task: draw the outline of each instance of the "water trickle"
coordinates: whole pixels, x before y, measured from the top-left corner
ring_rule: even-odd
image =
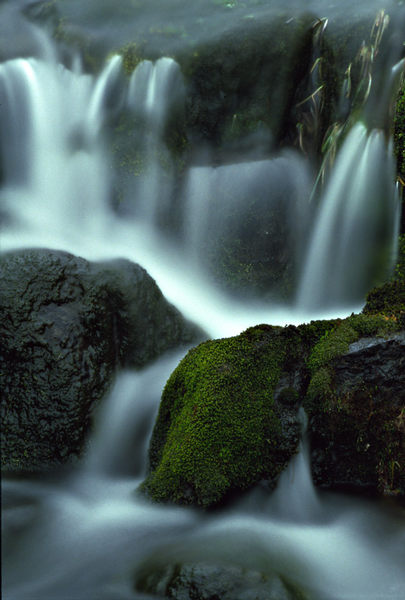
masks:
[[[312,478],[310,462],[310,453],[309,442],[306,431],[308,418],[303,408],[301,406],[299,414],[301,425],[301,438],[299,444],[298,451],[291,461],[288,467],[281,475],[276,488],[269,501],[269,509],[289,521],[307,522],[316,521],[322,514],[322,505],[313,483]]]
[[[139,372],[128,372],[120,373],[109,395],[98,414],[93,435],[87,453],[82,476],[99,477],[145,476],[145,470],[148,463],[147,452],[150,430],[150,425],[156,416],[160,400],[162,386],[174,368],[182,357],[183,353],[177,353],[162,359],[155,364]]]
[[[141,148],[142,160],[144,167],[133,186],[131,193],[135,198],[136,212],[138,219],[156,226],[169,211],[173,185],[174,183],[170,158],[163,139],[167,119],[176,104],[184,103],[184,84],[179,66],[172,58],[162,57],[154,63],[150,61],[142,61],[133,72],[130,78],[127,99],[128,106],[141,123],[138,142]]]

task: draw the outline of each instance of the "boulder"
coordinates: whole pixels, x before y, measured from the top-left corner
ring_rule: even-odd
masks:
[[[2,468],[7,471],[39,471],[74,460],[82,451],[91,422],[92,410],[108,389],[116,369],[122,367],[140,367],[169,349],[202,339],[202,333],[193,325],[184,320],[180,313],[166,301],[155,282],[143,268],[126,260],[118,260],[102,263],[92,263],[64,252],[40,249],[31,249],[3,254],[0,259],[1,282],[0,301],[0,357],[2,430],[1,435]]]
[[[316,485],[331,489],[348,488],[390,496],[405,497],[405,313],[404,239],[400,238],[398,262],[392,279],[369,292],[362,314],[353,315],[325,333],[313,347],[307,363],[311,376],[304,402],[309,418],[309,432],[311,440],[311,458],[313,478]]]
[[[170,564],[143,574],[136,578],[136,591],[155,595],[156,596],[176,600],[305,600],[309,597],[293,583],[275,574],[271,575],[233,565],[214,564],[198,562],[200,563]]]
[[[302,401],[309,417],[308,431],[311,439],[311,459],[315,484],[330,489],[350,486],[359,489],[365,486],[374,493],[405,495],[404,464],[405,367],[404,336],[400,314],[354,314],[344,320],[316,321],[296,327],[275,327],[264,325],[251,328],[236,337],[205,342],[190,351],[170,377],[165,387],[150,446],[150,473],[140,488],[153,499],[209,507],[223,503],[230,497],[261,481],[272,487],[296,450],[298,438],[298,406]]]
[[[198,505],[208,507],[222,502],[234,492],[245,489],[264,478],[271,487],[297,449],[299,430],[297,412],[299,392],[291,387],[294,379],[297,390],[302,385],[299,356],[303,345],[297,328],[283,328],[263,325],[252,328],[236,337],[205,342],[190,351],[170,377],[164,389],[160,408],[150,445],[150,472],[142,488],[156,500]],[[297,372],[295,378],[290,375]]]
[[[304,403],[309,416],[309,431],[311,439],[311,457],[313,477],[316,485],[327,488],[346,488],[363,489],[368,492],[403,497],[405,493],[405,377],[405,280],[403,270],[404,247],[402,239],[400,247],[401,251],[393,279],[369,292],[363,314],[353,315],[325,334],[313,347],[307,362],[311,376]]]
[[[347,352],[333,359],[318,371],[310,385],[306,400],[306,406],[310,417],[309,426],[311,441],[311,458],[314,483],[322,487],[340,489],[364,489],[371,493],[380,492],[386,495],[405,495],[405,473],[403,468],[405,461],[405,330],[385,338],[377,337],[362,338],[350,345]],[[315,381],[320,379],[324,381],[319,388]]]

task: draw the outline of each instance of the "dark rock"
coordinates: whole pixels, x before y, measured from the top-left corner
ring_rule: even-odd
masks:
[[[204,563],[197,563],[193,564],[184,564],[168,565],[137,578],[136,585],[136,590],[175,600],[304,600],[308,597],[296,586],[283,578],[276,575],[270,575],[232,565],[216,565]]]
[[[368,491],[401,496],[405,495],[405,473],[403,467],[405,461],[405,331],[384,337],[372,337],[362,338],[349,345],[348,351],[332,359],[327,367],[326,386],[311,398],[308,408],[310,415],[309,427],[312,450],[312,469],[315,484],[326,488],[364,488]]]
[[[90,426],[93,407],[105,393],[118,366],[139,367],[169,349],[201,338],[201,332],[185,321],[177,310],[166,301],[153,279],[141,267],[126,260],[119,260],[103,263],[92,263],[64,252],[36,249],[5,254],[0,259],[1,280],[0,301],[0,355],[2,430],[1,436],[2,468],[8,471],[38,471],[71,461],[81,453]]]

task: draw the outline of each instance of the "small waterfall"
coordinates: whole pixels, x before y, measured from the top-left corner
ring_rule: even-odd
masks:
[[[281,475],[275,491],[270,498],[268,506],[270,511],[289,521],[307,522],[316,520],[322,512],[322,506],[317,493],[313,484],[311,470],[309,441],[307,435],[307,424],[308,418],[302,406],[299,410],[299,416],[301,424],[301,438],[299,443],[298,452],[291,461],[288,467]]]
[[[138,218],[150,224],[155,225],[159,222],[159,216],[167,214],[170,207],[173,183],[173,175],[171,167],[171,159],[163,141],[167,118],[175,105],[184,102],[184,84],[179,66],[172,58],[162,57],[154,63],[148,60],[142,61],[133,72],[130,78],[128,91],[127,104],[141,124],[140,131],[140,137],[138,142],[145,166],[132,191],[136,201],[136,210]]]
[[[182,357],[183,353],[177,353],[165,357],[140,372],[125,372],[119,374],[113,387],[98,413],[94,430],[85,461],[82,476],[98,477],[103,476],[117,477],[128,476],[140,477],[146,473],[144,471],[148,462],[147,453],[151,424],[154,420],[159,406],[162,387],[177,364]]]
[[[271,261],[275,261],[272,267],[277,268],[277,261],[281,264],[288,262],[288,253],[293,255],[292,262],[296,260],[305,238],[309,217],[304,212],[306,201],[310,188],[310,175],[308,167],[298,154],[290,151],[271,158],[216,166],[194,166],[189,169],[183,193],[185,244],[186,252],[198,264],[207,269],[213,264],[236,261],[238,256],[253,272],[261,266],[271,268]],[[232,271],[232,263],[228,268]]]
[[[353,126],[342,145],[325,191],[321,199],[298,292],[298,305],[304,309],[346,306],[361,303],[367,290],[388,276],[393,262],[393,244],[398,235],[398,215],[400,206],[395,184],[392,142],[387,143],[383,132],[379,130],[368,131],[361,122]]]
[[[3,164],[5,186],[2,190],[2,198],[5,205],[5,212],[11,214],[11,228],[16,227],[16,245],[20,244],[18,227],[27,230],[41,230],[43,235],[54,239],[69,239],[71,245],[78,236],[98,236],[105,225],[105,212],[109,199],[109,178],[106,172],[101,131],[105,116],[105,103],[120,71],[121,58],[114,56],[97,79],[82,73],[78,67],[76,71],[72,71],[52,60],[45,62],[38,59],[15,59],[0,65],[0,93],[2,138],[1,157]]]
[[[170,165],[163,167],[167,150],[164,141],[170,102],[181,104],[183,91],[179,69],[172,59],[140,63],[129,82],[128,91],[120,80],[121,59],[113,56],[98,77],[84,74],[78,63],[65,69],[49,51],[47,59],[16,59],[0,64],[0,134],[2,173],[1,251],[35,245],[62,248],[90,259],[125,257],[141,264],[155,277],[164,294],[189,317],[197,321],[215,337],[235,334],[256,323],[302,323],[303,315],[266,303],[265,307],[224,298],[196,269],[208,238],[218,239],[233,230],[252,238],[251,243],[268,239],[269,226],[274,226],[270,213],[282,208],[286,238],[291,239],[298,263],[307,240],[311,166],[294,151],[253,160],[244,156],[239,164],[189,168],[180,204],[185,205],[186,239],[168,244],[156,224],[172,208],[173,174]],[[254,570],[271,578],[275,573],[302,586],[314,600],[397,600],[403,596],[404,535],[402,519],[359,501],[313,492],[305,444],[280,481],[277,492],[262,505],[255,501],[249,514],[240,507],[203,516],[191,510],[149,504],[134,493],[146,467],[147,442],[163,385],[180,356],[171,356],[140,372],[120,373],[98,417],[86,459],[76,472],[44,481],[21,478],[2,482],[5,551],[3,559],[3,593],[7,600],[142,599],[134,590],[134,569],[160,552],[166,563],[210,560]],[[375,277],[387,267],[371,266],[366,253],[374,253],[374,240],[378,240],[378,258],[390,252],[397,202],[393,187],[391,150],[381,131],[355,124],[342,147],[319,210],[312,243],[305,272],[301,304],[307,307],[331,305],[358,297],[362,273]],[[103,132],[111,111],[125,104],[139,124],[139,142],[147,167],[142,177],[134,181],[130,200],[139,205],[137,213],[123,219],[110,209],[110,167]],[[261,212],[259,234],[251,234],[249,209],[254,201]],[[330,290],[324,291],[332,271],[339,279]]]

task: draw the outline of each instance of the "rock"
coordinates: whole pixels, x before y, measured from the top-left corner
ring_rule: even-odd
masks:
[[[363,314],[353,315],[326,332],[313,347],[307,362],[311,376],[304,403],[309,416],[309,433],[311,440],[311,454],[312,472],[315,484],[323,488],[365,490],[369,493],[405,497],[405,279],[403,271],[404,247],[403,239],[400,243],[400,252],[394,278],[369,292]]]
[[[263,325],[249,329],[241,335],[232,338],[208,341],[190,351],[170,377],[163,392],[162,400],[150,447],[150,473],[142,488],[156,500],[195,504],[206,507],[222,502],[233,492],[245,489],[264,478],[273,487],[278,476],[297,449],[299,425],[297,415],[298,390],[292,391],[285,387],[274,397],[273,393],[280,380],[292,385],[285,372],[299,368],[302,345],[298,328],[282,328]]]
[[[183,564],[167,565],[137,578],[136,585],[137,591],[175,600],[304,600],[308,597],[294,584],[276,575],[270,575],[232,565],[216,565],[205,563],[196,563],[194,564]]]
[[[311,457],[313,477],[316,485],[329,488],[365,488],[373,493],[377,492],[387,495],[405,495],[405,473],[403,467],[405,461],[405,330],[385,337],[372,337],[362,338],[349,345],[348,351],[332,359],[323,369],[324,386],[314,393],[315,385],[310,386],[306,402],[310,418],[309,425],[312,453]]]
[[[344,320],[316,321],[296,327],[273,327],[266,324],[251,328],[236,337],[205,342],[190,351],[170,377],[163,392],[161,405],[150,443],[150,473],[140,488],[154,500],[197,505],[205,508],[224,503],[229,497],[263,480],[272,487],[296,450],[298,434],[297,408],[302,400],[309,417],[308,429],[312,444],[311,458],[315,484],[332,489],[350,485],[353,489],[366,486],[375,493],[403,495],[405,491],[403,469],[404,457],[405,373],[404,334],[399,313],[391,314],[354,314]]]
[[[153,279],[141,267],[126,260],[119,260],[103,263],[92,263],[64,252],[36,249],[5,254],[0,257],[0,266],[2,286],[0,292],[0,364],[2,399],[2,431],[1,436],[2,468],[7,471],[39,471],[72,461],[81,453],[90,427],[92,410],[108,389],[115,371],[119,367],[139,367],[171,348],[201,339],[202,335],[195,326],[185,321],[177,310],[166,301]]]

